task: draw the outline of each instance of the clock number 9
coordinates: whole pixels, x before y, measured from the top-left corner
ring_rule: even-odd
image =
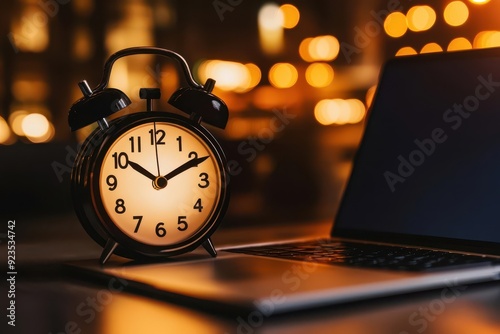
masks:
[[[110,192],[111,191],[114,191],[117,187],[117,180],[116,176],[112,175],[110,175],[106,178],[106,182],[109,187]]]

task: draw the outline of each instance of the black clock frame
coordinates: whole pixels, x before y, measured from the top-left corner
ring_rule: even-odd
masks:
[[[123,116],[111,122],[108,129],[103,130],[98,128],[87,138],[76,158],[71,177],[71,192],[76,213],[87,233],[103,248],[110,239],[119,245],[112,253],[132,259],[142,259],[174,256],[193,250],[206,242],[220,224],[229,204],[229,181],[225,154],[217,141],[209,131],[196,121],[176,114],[158,111],[146,111]],[[171,246],[155,246],[145,244],[133,239],[120,230],[108,215],[102,204],[99,188],[99,178],[103,160],[111,145],[125,132],[139,125],[154,122],[163,122],[175,124],[190,130],[206,143],[216,159],[220,174],[220,182],[221,186],[219,200],[207,222],[194,234],[186,240]]]

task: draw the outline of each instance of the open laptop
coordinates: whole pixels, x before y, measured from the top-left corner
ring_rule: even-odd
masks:
[[[149,264],[111,264],[101,267],[94,261],[73,267],[104,278],[119,277],[130,286],[157,296],[176,297],[226,311],[255,310],[267,315],[338,303],[442,287],[445,297],[453,297],[453,288],[463,284],[500,279],[500,48],[403,57],[390,60],[384,67],[365,130],[330,238],[319,240],[305,240],[262,245],[248,245],[220,250],[217,258]]]

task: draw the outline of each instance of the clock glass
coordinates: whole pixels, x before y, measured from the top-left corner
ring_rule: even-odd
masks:
[[[221,192],[221,170],[215,153],[201,136],[187,127],[164,121],[150,121],[130,128],[116,138],[104,155],[98,177],[99,194],[103,209],[113,224],[125,235],[144,244],[154,246],[172,246],[187,240],[209,223],[220,200]]]

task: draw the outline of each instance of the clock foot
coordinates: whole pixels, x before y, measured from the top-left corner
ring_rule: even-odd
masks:
[[[210,238],[209,238],[202,244],[204,248],[212,257],[216,257],[217,255],[217,253]]]
[[[111,239],[108,239],[101,255],[99,262],[102,265],[107,261],[114,251],[118,245],[119,244]]]

